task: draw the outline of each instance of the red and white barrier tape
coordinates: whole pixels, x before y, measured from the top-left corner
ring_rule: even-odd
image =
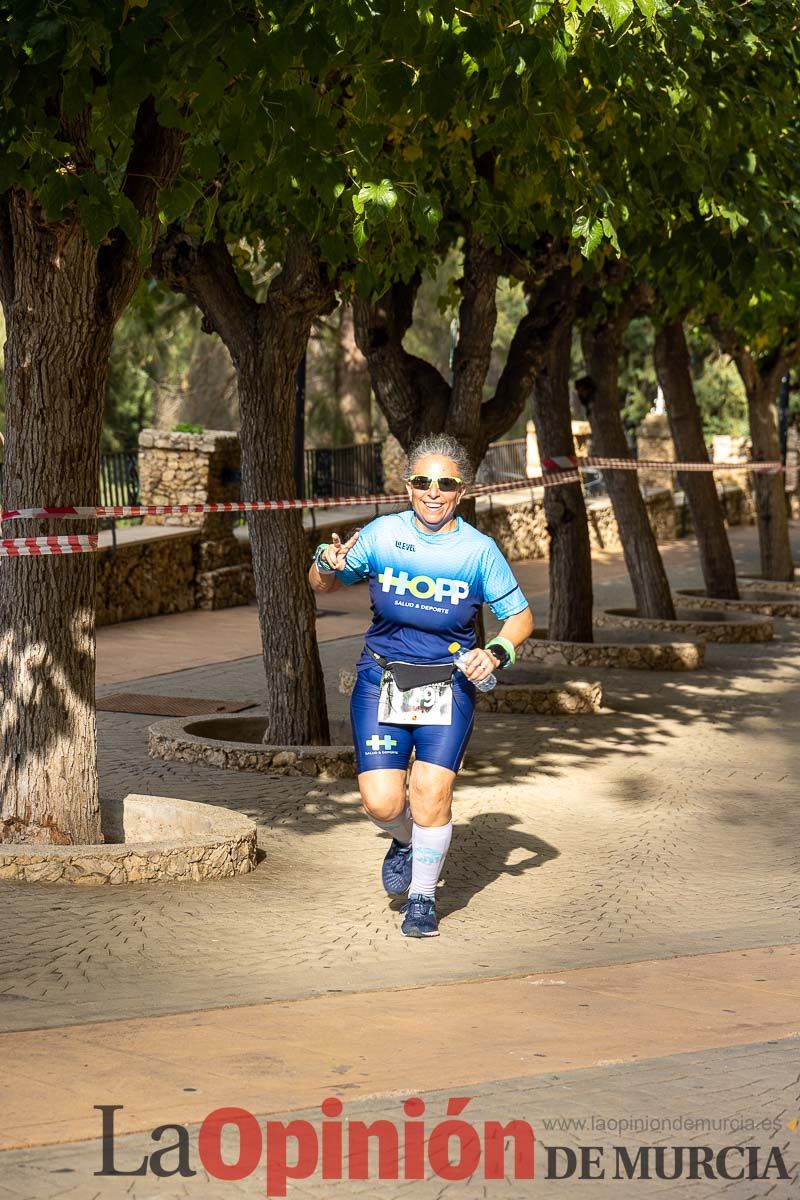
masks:
[[[108,506],[43,506],[3,511],[0,520],[38,519],[42,520],[73,519],[131,518],[149,516],[224,514],[381,505],[405,503],[408,497],[403,493],[340,497],[194,504]],[[579,471],[591,468],[677,472],[689,471],[748,470],[759,472],[779,473],[785,470],[780,462],[694,463],[650,461],[593,457],[563,456],[541,460],[546,475],[528,477],[503,483],[474,485],[471,494],[477,497],[504,492],[580,482]],[[0,557],[59,555],[92,552],[98,548],[98,534],[1,539]]]
[[[97,550],[98,534],[81,534],[77,535],[54,535],[26,538],[0,539],[0,557],[22,557],[59,556],[91,552]]]
[[[541,466],[548,472],[570,469],[585,470],[589,468],[638,471],[689,472],[714,472],[718,471],[743,470],[776,474],[785,471],[781,462],[725,462],[721,463],[656,461],[621,458],[562,456],[542,459]]]
[[[147,516],[253,512],[335,507],[383,503],[402,503],[408,498],[404,495],[391,496],[387,495],[298,500],[286,500],[243,502],[221,502],[201,504],[143,505],[115,506],[111,505],[89,506],[45,506],[3,511],[0,520],[35,519],[80,519],[123,518]]]
[[[25,519],[80,519],[131,518],[143,516],[226,514],[320,508],[334,508],[365,505],[381,505],[407,503],[407,495],[403,493],[308,499],[273,500],[249,502],[220,502],[201,504],[107,506],[45,506],[3,511],[0,520],[5,521]],[[542,476],[530,477],[505,483],[476,485],[473,490],[475,495],[542,486],[552,486],[566,482],[578,482],[578,477],[573,466],[566,470],[549,471],[546,478]]]

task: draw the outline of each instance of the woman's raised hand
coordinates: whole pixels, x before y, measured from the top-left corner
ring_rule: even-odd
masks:
[[[323,556],[330,567],[335,570],[343,570],[346,565],[346,558],[349,551],[355,544],[361,531],[357,529],[346,542],[342,543],[338,534],[333,532],[331,544],[325,550]]]

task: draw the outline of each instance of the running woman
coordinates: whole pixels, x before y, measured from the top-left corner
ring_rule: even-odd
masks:
[[[532,613],[509,566],[493,541],[456,515],[456,508],[474,477],[467,450],[450,435],[432,435],[419,440],[409,452],[405,476],[411,510],[378,517],[343,543],[337,534],[318,548],[308,576],[313,590],[324,593],[368,578],[373,618],[357,668],[357,681],[350,704],[359,786],[364,809],[375,825],[393,838],[382,868],[382,883],[390,896],[408,893],[401,933],[410,937],[437,936],[436,888],[451,840],[453,786],[473,728],[476,683],[513,663],[516,648],[534,631]],[[504,625],[484,648],[476,647],[475,620],[484,602]],[[462,670],[453,670],[454,654],[469,651]],[[412,749],[415,753],[406,795],[406,772]]]

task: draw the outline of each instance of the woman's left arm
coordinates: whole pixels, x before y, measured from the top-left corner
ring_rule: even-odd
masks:
[[[501,637],[513,644],[515,649],[530,636],[534,628],[534,620],[529,606],[507,618],[496,636]],[[467,677],[474,683],[486,678],[499,668],[499,661],[492,653],[490,649],[478,648],[471,650],[465,661],[463,670]]]
[[[511,642],[516,649],[531,635],[534,629],[534,622],[530,606],[507,618],[496,636],[501,637]]]

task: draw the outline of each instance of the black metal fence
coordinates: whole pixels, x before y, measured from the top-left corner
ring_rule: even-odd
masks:
[[[101,457],[100,478],[100,503],[106,505],[134,505],[139,503],[139,487],[138,456],[137,449],[104,455]],[[0,497],[3,490],[3,461],[0,459]]]
[[[140,502],[138,459],[137,449],[104,455],[101,459],[101,474],[100,481],[101,503],[108,505],[134,505]]]
[[[331,448],[305,449],[305,493],[307,497],[351,496],[382,493],[384,484],[382,447],[380,443],[371,442]]]

